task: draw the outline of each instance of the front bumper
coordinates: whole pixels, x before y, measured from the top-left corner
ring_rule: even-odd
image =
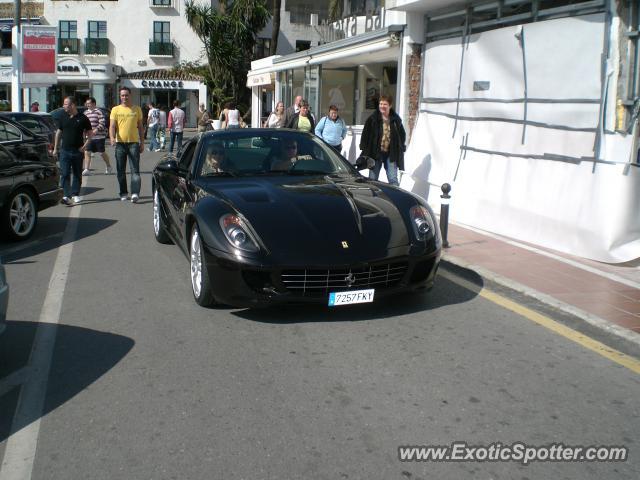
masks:
[[[370,262],[360,262],[351,266],[341,265],[337,267],[320,265],[298,266],[276,266],[252,265],[222,256],[217,256],[216,252],[205,247],[204,257],[214,297],[219,303],[243,308],[260,307],[281,304],[328,304],[329,292],[341,292],[366,288],[375,288],[375,299],[404,292],[429,289],[433,286],[440,259],[441,252],[438,250],[420,255],[410,255],[377,260]],[[311,292],[290,289],[283,281],[283,273],[293,269],[329,270],[335,268],[348,271],[365,269],[371,266],[390,263],[407,265],[405,271],[397,280],[389,284],[365,286],[356,284],[351,287],[330,287],[325,290],[319,289]]]

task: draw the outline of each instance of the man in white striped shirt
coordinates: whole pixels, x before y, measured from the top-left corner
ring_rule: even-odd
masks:
[[[100,153],[106,165],[105,174],[111,174],[112,170],[108,155],[105,151],[105,140],[107,131],[106,126],[106,120],[102,111],[97,108],[95,98],[89,97],[85,102],[86,109],[84,113],[88,118],[92,127],[93,135],[89,144],[85,151],[83,176],[90,175],[91,158],[93,152]]]

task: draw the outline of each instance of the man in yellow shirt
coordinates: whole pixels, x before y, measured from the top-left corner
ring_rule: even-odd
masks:
[[[133,106],[131,102],[131,90],[127,87],[121,87],[119,92],[121,104],[111,109],[109,134],[111,145],[115,147],[116,166],[120,200],[125,202],[128,198],[128,194],[126,178],[126,162],[128,156],[131,173],[131,202],[136,203],[139,199],[141,185],[140,168],[140,155],[144,150],[143,119],[141,108],[137,106]]]

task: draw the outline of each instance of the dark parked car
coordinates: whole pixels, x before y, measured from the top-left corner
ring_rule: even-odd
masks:
[[[53,118],[50,114],[42,112],[0,112],[0,118],[6,118],[20,124],[35,133],[46,137],[51,145],[51,149],[52,151],[55,138],[55,133],[57,129],[57,126]]]
[[[0,334],[5,330],[6,326],[6,314],[8,306],[9,294],[9,287],[6,280],[6,276],[4,266],[0,263]]]
[[[203,133],[186,141],[179,158],[166,157],[153,170],[153,226],[156,240],[162,243],[175,242],[190,260],[192,291],[197,303],[205,307],[217,303],[246,307],[286,302],[314,302],[335,305],[369,302],[386,295],[428,288],[433,285],[441,254],[441,238],[434,214],[424,200],[397,187],[365,178],[347,161],[315,136],[286,129],[239,129]]]
[[[38,211],[58,203],[62,197],[62,190],[59,186],[59,171],[48,149],[48,140],[32,132],[19,124],[0,118],[0,232],[10,239],[19,240],[28,238],[33,232],[37,223]]]

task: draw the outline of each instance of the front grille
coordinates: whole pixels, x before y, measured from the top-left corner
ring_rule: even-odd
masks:
[[[320,294],[342,289],[387,288],[397,286],[404,276],[409,264],[405,262],[392,263],[366,266],[362,267],[317,269],[286,270],[282,272],[281,279],[287,290],[301,293]]]

